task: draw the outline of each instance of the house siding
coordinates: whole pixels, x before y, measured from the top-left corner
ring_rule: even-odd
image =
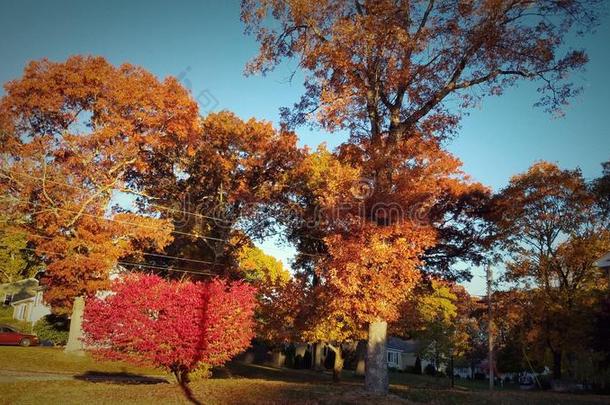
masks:
[[[42,291],[38,291],[35,296],[12,304],[14,308],[13,313],[13,318],[19,320],[27,322],[35,323],[43,317],[51,313],[50,308],[44,304],[42,297]]]

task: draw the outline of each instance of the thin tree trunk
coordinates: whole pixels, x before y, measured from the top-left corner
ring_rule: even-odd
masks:
[[[321,342],[316,342],[315,344],[314,342],[313,352],[313,356],[312,369],[316,370],[318,371],[323,369],[322,362],[322,351],[323,347]]]
[[[189,385],[190,380],[188,371],[177,369],[173,371],[176,379],[183,393],[188,401],[195,405],[203,405],[203,403],[198,400],[194,395]]]
[[[455,380],[454,365],[454,357],[452,352],[450,359],[450,363],[451,381],[451,388],[454,388],[455,384]]]
[[[284,366],[284,363],[285,359],[281,350],[276,348],[272,352],[272,363],[274,367],[280,368]]]
[[[362,341],[358,342],[356,350],[357,354],[357,363],[355,373],[355,375],[360,376],[364,376],[365,374],[365,367],[366,349],[367,345],[365,341]]]
[[[344,361],[342,354],[341,345],[339,345],[336,347],[332,345],[327,345],[335,354],[334,358],[333,371],[333,382],[340,382],[341,378],[341,373],[343,369]]]
[[[388,393],[389,380],[388,379],[387,356],[387,322],[383,321],[376,321],[369,324],[368,332],[367,351],[365,367],[365,390],[372,393],[384,395]]]
[[[562,364],[562,354],[561,350],[557,351],[553,351],[553,379],[558,380],[562,379],[562,372],[561,368]]]

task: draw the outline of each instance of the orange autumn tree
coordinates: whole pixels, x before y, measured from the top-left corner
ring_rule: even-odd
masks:
[[[296,264],[306,298],[295,310],[286,313],[299,313],[300,326],[296,326],[298,339],[313,343],[334,342],[335,358],[340,360],[340,342],[361,338],[369,324],[378,318],[393,321],[399,317],[399,306],[406,298],[420,276],[421,258],[426,249],[434,245],[438,232],[425,221],[426,206],[431,206],[434,198],[452,193],[456,196],[481,189],[478,185],[468,185],[459,170],[459,161],[426,140],[404,143],[401,154],[415,160],[427,158],[430,163],[428,167],[403,167],[395,173],[398,182],[394,195],[376,202],[371,195],[370,183],[361,177],[361,169],[322,147],[306,156],[295,176],[295,198],[285,219],[289,238],[299,249]],[[371,211],[380,219],[379,223],[363,220],[362,214]],[[404,213],[403,204],[408,201],[413,210]],[[356,152],[351,150],[352,160],[356,158]],[[335,372],[341,368],[336,362]]]
[[[552,163],[542,161],[534,164],[525,172],[512,177],[507,187],[501,190],[494,200],[494,217],[503,250],[506,255],[506,270],[504,278],[513,288],[531,297],[530,309],[537,312],[527,329],[531,340],[535,341],[541,351],[548,350],[552,356],[553,378],[560,379],[565,366],[564,358],[585,350],[587,334],[585,325],[589,320],[585,314],[592,314],[593,301],[604,282],[604,274],[593,264],[610,249],[610,233],[608,229],[608,219],[603,208],[604,203],[594,191],[594,187],[584,179],[580,170],[565,170]]]
[[[327,245],[324,238],[341,217],[343,208],[354,209],[348,204],[359,191],[360,181],[359,170],[342,163],[321,144],[316,151],[304,151],[302,159],[289,174],[288,198],[281,201],[281,211],[278,219],[286,231],[287,239],[299,248],[293,267],[295,274],[286,284],[270,284],[265,287],[260,311],[259,336],[274,345],[286,344],[297,341],[314,344],[313,368],[321,368],[322,344],[334,352],[333,378],[338,381],[343,365],[342,343],[362,338],[362,327],[352,315],[343,308],[344,300],[332,295],[338,293],[329,282],[326,257]]]
[[[168,258],[149,257],[150,264],[166,266],[177,265],[197,272],[203,268],[235,278],[244,276],[239,268],[240,254],[255,240],[260,240],[276,231],[274,219],[282,200],[287,199],[288,179],[290,174],[301,158],[301,152],[296,145],[296,136],[293,132],[275,129],[270,122],[252,118],[244,120],[227,110],[201,117],[200,126],[193,140],[184,140],[176,147],[153,155],[154,165],[145,173],[134,178],[134,183],[142,193],[140,200],[141,206],[154,208],[160,205],[169,209],[160,209],[160,216],[172,222],[176,230],[173,242],[165,249],[168,255],[196,260],[188,262]]]
[[[334,353],[333,374],[333,381],[339,381],[344,362],[343,344],[363,339],[363,328],[356,321],[349,310],[345,308],[343,300],[331,295],[336,291],[324,284],[313,285],[302,273],[282,284],[268,285],[262,288],[259,310],[258,336],[272,346],[279,346],[296,342],[305,342],[317,345],[323,344]],[[313,356],[320,356],[319,352]]]
[[[376,378],[386,379],[387,375],[370,375],[375,367],[386,369],[385,342],[388,322],[396,321],[400,315],[399,310],[419,280],[422,271],[426,266],[425,257],[438,243],[442,236],[442,230],[435,226],[445,218],[437,205],[439,201],[460,201],[467,195],[486,194],[485,188],[478,184],[469,182],[467,177],[460,171],[460,161],[441,149],[435,139],[419,134],[404,142],[391,159],[408,163],[395,165],[395,170],[389,171],[394,183],[390,190],[373,189],[370,195],[361,201],[360,207],[347,218],[358,220],[344,227],[345,221],[339,221],[339,225],[327,239],[329,254],[328,265],[329,273],[328,282],[336,292],[333,296],[342,298],[352,317],[368,331],[367,360],[367,376],[366,383],[369,388],[387,383]],[[364,161],[360,155],[360,150],[344,148],[341,157],[348,162]],[[365,162],[364,169],[369,170]]]
[[[330,131],[347,130],[351,139],[342,147],[341,158],[362,169],[362,175],[371,181],[373,192],[366,199],[365,210],[358,215],[366,224],[361,228],[367,235],[345,230],[338,231],[335,238],[341,245],[350,244],[349,235],[354,234],[353,244],[363,244],[368,251],[389,249],[406,258],[409,265],[401,271],[388,270],[388,276],[415,280],[421,252],[431,259],[425,262],[437,267],[461,257],[478,260],[476,225],[458,226],[477,217],[477,199],[485,195],[481,188],[465,191],[451,170],[439,170],[455,182],[454,187],[431,191],[417,182],[425,177],[401,175],[403,168],[414,174],[430,165],[427,153],[438,155],[444,141],[454,132],[462,114],[486,94],[497,95],[520,80],[539,82],[541,98],[537,104],[556,114],[579,89],[567,80],[569,72],[583,68],[588,58],[583,50],[564,50],[567,34],[586,32],[596,25],[600,1],[510,0],[457,1],[449,0],[410,1],[328,0],[243,0],[242,19],[246,25],[246,32],[254,35],[260,44],[260,53],[247,66],[247,73],[268,72],[285,59],[294,59],[305,72],[305,93],[293,107],[283,109],[283,118],[289,127],[310,122]],[[387,369],[385,361],[386,320],[381,315],[367,319],[370,326],[366,389],[380,393],[387,393]],[[366,277],[357,285],[368,286],[366,279],[367,258],[338,254],[337,274],[346,279],[345,292],[357,297],[348,287],[352,271]],[[395,204],[407,212],[420,205],[429,215],[425,221],[397,221],[385,210],[372,209],[377,204]],[[405,143],[427,140],[428,152],[402,153]],[[400,183],[411,182],[413,192],[406,200],[398,190]],[[384,302],[383,309],[367,309],[367,313],[392,314],[392,303]],[[401,241],[415,235],[415,239],[406,245]],[[415,222],[424,224],[417,233]],[[454,101],[449,106],[449,95]]]
[[[5,84],[6,95],[0,100],[0,123],[1,153],[0,184],[3,200],[10,220],[26,232],[35,252],[46,264],[44,279],[46,300],[57,313],[68,313],[74,296],[94,294],[97,290],[107,288],[109,272],[122,257],[142,258],[142,250],[160,250],[172,240],[172,224],[164,220],[114,209],[110,205],[115,192],[129,188],[135,178],[150,169],[155,152],[171,149],[177,144],[187,144],[199,130],[197,105],[175,79],[169,78],[162,82],[141,68],[126,64],[116,68],[102,58],[76,56],[59,63],[44,60],[32,62],[25,68],[23,77]]]
[[[297,247],[297,256],[293,264],[296,275],[295,283],[300,290],[299,299],[295,304],[293,312],[295,314],[294,331],[295,340],[311,343],[314,347],[312,367],[321,369],[322,344],[334,351],[335,359],[333,376],[337,381],[343,364],[342,344],[350,340],[361,338],[361,326],[342,306],[343,301],[335,295],[337,291],[331,287],[328,270],[328,244],[326,238],[348,211],[353,211],[359,201],[354,196],[366,191],[366,184],[361,182],[359,169],[340,162],[336,155],[327,150],[326,145],[320,145],[315,151],[306,153],[291,177],[291,199],[284,206],[284,214],[280,217],[286,230],[287,239]]]

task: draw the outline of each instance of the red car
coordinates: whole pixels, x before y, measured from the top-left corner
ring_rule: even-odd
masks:
[[[32,345],[38,345],[39,342],[37,337],[35,335],[27,334],[22,333],[10,326],[6,325],[0,325],[0,345],[18,345],[26,347]]]

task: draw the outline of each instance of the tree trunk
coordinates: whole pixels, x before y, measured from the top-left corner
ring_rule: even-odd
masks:
[[[322,352],[323,348],[321,342],[316,342],[315,344],[314,342],[313,352],[313,356],[312,369],[313,369],[318,371],[323,370],[322,359]]]
[[[285,359],[284,355],[280,349],[274,349],[272,352],[272,365],[275,367],[280,368],[284,366]]]
[[[190,383],[189,382],[189,374],[188,372],[178,368],[173,370],[172,371],[177,382],[177,383],[181,385]]]
[[[192,404],[197,405],[203,405],[203,403],[196,399],[189,385],[190,380],[188,371],[179,369],[175,369],[173,372],[178,384],[183,392],[185,396]]]
[[[389,380],[388,379],[387,354],[386,346],[387,342],[387,322],[383,321],[377,321],[369,324],[365,370],[365,390],[372,393],[384,395],[388,393]]]
[[[454,358],[453,354],[451,354],[450,359],[450,363],[451,381],[451,388],[454,388],[455,384],[455,380],[454,363]]]
[[[336,347],[332,345],[327,346],[334,352],[333,377],[333,382],[340,382],[341,377],[341,373],[343,369],[344,361],[342,354],[341,345],[339,345]]]
[[[562,376],[561,365],[562,367],[562,354],[561,350],[557,351],[552,351],[553,357],[553,379],[558,380],[560,380]]]
[[[365,374],[365,362],[367,346],[366,342],[362,341],[359,341],[357,345],[356,351],[357,353],[357,363],[355,373],[355,375],[360,376],[364,376]]]
[[[83,297],[76,297],[74,300],[72,312],[70,320],[70,327],[67,344],[66,343],[65,352],[77,354],[84,354],[82,339],[83,335],[82,324],[85,302]]]

